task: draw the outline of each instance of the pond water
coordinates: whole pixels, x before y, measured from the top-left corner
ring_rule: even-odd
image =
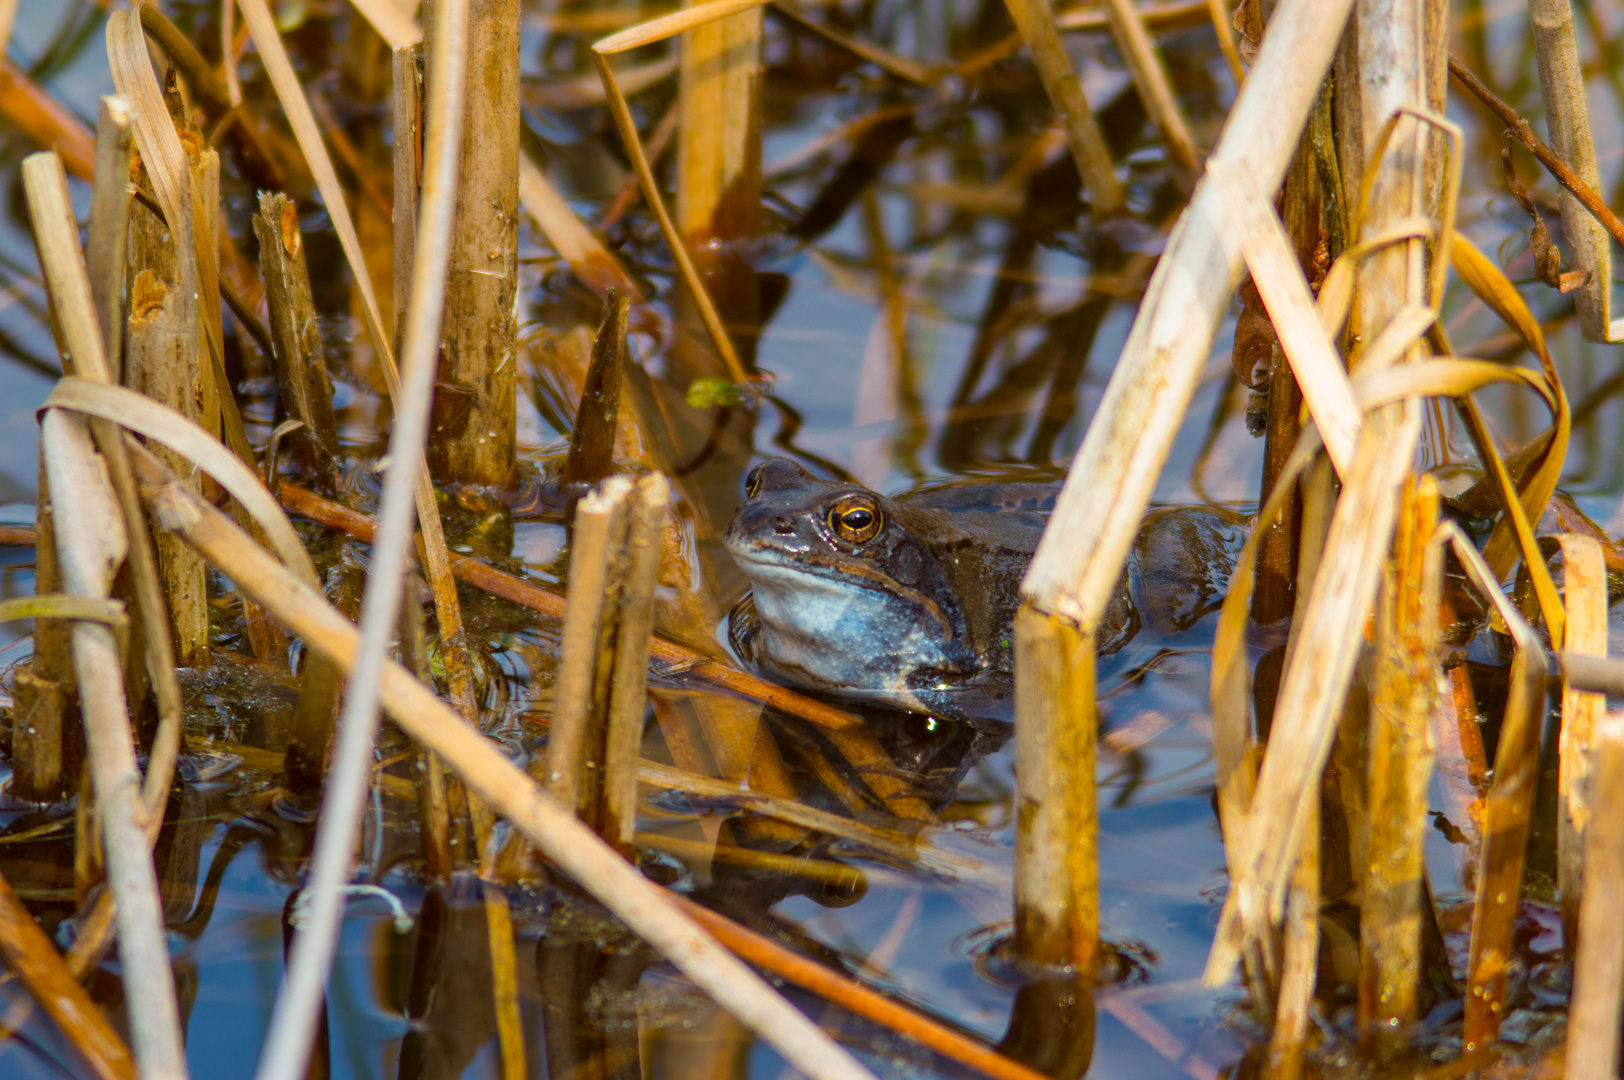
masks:
[[[1046,134],[1050,108],[1028,66],[1018,58],[930,89],[900,86],[769,16],[765,52],[768,236],[737,251],[759,275],[764,300],[754,362],[775,377],[771,396],[723,421],[747,449],[721,453],[694,474],[698,500],[727,513],[750,462],[778,454],[890,493],[947,476],[1060,476],[1096,406],[1182,197],[1108,36],[1087,30],[1066,39],[1130,189],[1131,217],[1102,226],[1078,204],[1063,145]],[[1213,796],[1209,708],[1210,616],[1174,636],[1143,635],[1101,665],[1100,880],[1102,920],[1120,976],[1081,1004],[1061,1005],[1007,960],[1013,828],[1013,745],[974,744],[953,722],[875,716],[889,747],[913,747],[915,763],[960,779],[937,808],[934,842],[982,866],[978,880],[950,880],[838,842],[827,853],[868,873],[858,900],[770,874],[650,854],[649,871],[746,921],[768,925],[885,989],[1068,1080],[1084,1061],[1092,1078],[1214,1077],[1254,1052],[1262,1033],[1239,984],[1210,990],[1200,980],[1227,883]],[[257,1058],[282,969],[286,910],[311,839],[309,805],[286,794],[264,738],[293,700],[286,685],[225,663],[187,675],[188,745],[159,853],[191,1067],[197,1077],[243,1076]],[[431,888],[419,864],[415,804],[377,793],[367,820],[358,878],[385,888],[416,922],[403,933],[380,896],[352,900],[329,993],[324,1076],[497,1076],[482,909],[467,880]],[[786,1066],[563,885],[513,890],[525,1037],[533,1075],[739,1076],[775,1080]],[[1617,350],[1580,339],[1571,302],[1534,281],[1525,217],[1500,180],[1500,129],[1456,93],[1449,112],[1468,134],[1460,228],[1517,280],[1547,328],[1576,418],[1563,489],[1609,532],[1624,531]],[[526,147],[586,221],[597,221],[626,183],[616,138],[602,107],[550,108],[545,91],[587,72],[582,42],[662,11],[656,6],[525,3]],[[0,521],[31,521],[38,463],[35,413],[59,370],[17,173],[29,140],[0,120],[0,400]],[[388,188],[387,55],[359,47],[356,16],[338,0],[287,0],[277,8],[307,87],[324,100],[377,182]],[[1157,503],[1255,511],[1263,457],[1230,366],[1231,312],[1154,497]],[[318,197],[299,202],[348,453],[347,495],[360,506],[375,495],[382,406],[345,268]],[[529,225],[521,229],[521,441],[529,477],[556,477],[567,435],[542,363],[559,337],[596,322],[597,308]],[[558,626],[465,590],[488,681],[484,724],[520,757],[544,738]],[[93,121],[98,94],[111,93],[100,5],[24,3],[7,55],[77,116]],[[873,43],[928,62],[959,60],[1010,32],[1001,5],[973,0],[820,4],[818,15]],[[0,807],[0,869],[59,938],[74,907],[71,806],[12,802]],[[1456,3],[1456,51],[1530,118],[1542,113],[1522,4]],[[1212,147],[1235,90],[1210,26],[1196,23],[1157,36],[1198,143]],[[1621,12],[1599,5],[1579,21],[1606,194],[1621,203]],[[868,179],[808,238],[793,228],[853,153],[842,126],[900,104],[913,109]],[[884,1076],[960,1075],[960,1068],[793,990],[792,995]],[[555,583],[568,567],[567,531],[544,515],[460,542]],[[49,1024],[31,1016],[0,1047],[0,1075],[23,1078],[82,1075],[78,1059]],[[692,839],[750,835],[737,810],[677,796],[650,796],[639,827]],[[672,275],[650,216],[636,203],[606,234],[666,316]],[[274,384],[227,318],[228,347],[251,437],[262,447],[275,419]],[[357,597],[367,569],[365,548],[309,528],[314,553],[333,593]],[[1504,334],[1495,318],[1452,279],[1443,318],[1462,355]],[[1442,910],[1469,898],[1460,847],[1441,829],[1429,839],[1429,875]],[[1506,445],[1531,439],[1546,421],[1525,395],[1486,390],[1480,397]],[[1540,993],[1554,941],[1543,923],[1524,934],[1535,973],[1520,1022],[1525,1042],[1555,1015]],[[745,588],[712,536],[698,538],[724,612]],[[226,221],[251,256],[250,190],[226,171]],[[32,592],[32,551],[0,548],[4,597]],[[196,40],[218,41],[218,5],[165,5]],[[677,372],[665,339],[640,331],[632,351],[657,381]],[[1472,461],[1464,432],[1448,424],[1429,438],[1430,466]],[[218,590],[216,646],[248,653],[234,599]],[[633,100],[645,133],[663,116],[676,91],[670,77]],[[1444,1059],[1458,1053],[1445,1007],[1422,1039]],[[120,1017],[117,962],[103,962],[92,991]],[[387,237],[387,218],[342,168],[353,206]],[[1346,1000],[1319,1018],[1334,1043],[1352,1029]],[[1520,156],[1519,169],[1544,204],[1557,186]],[[246,94],[270,94],[251,49],[242,66]],[[4,663],[29,653],[26,625],[9,626]],[[649,723],[644,756],[668,761],[659,726]],[[354,75],[366,62],[385,73],[368,98]],[[25,997],[6,979],[0,1002],[14,1009]],[[1458,946],[1465,923],[1445,919],[1449,942]],[[379,756],[398,756],[405,743],[389,735]],[[1035,178],[999,186],[1013,168]],[[1502,663],[1475,645],[1473,661]],[[1450,805],[1439,779],[1433,807]]]

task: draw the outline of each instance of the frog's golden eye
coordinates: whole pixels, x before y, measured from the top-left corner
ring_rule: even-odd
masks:
[[[761,475],[766,463],[756,465],[748,474],[745,481],[745,495],[747,500],[753,499],[759,494],[761,486]]]
[[[858,544],[864,543],[874,538],[883,526],[883,516],[879,509],[868,499],[861,496],[852,496],[842,499],[831,508],[828,515],[829,526],[836,536],[849,543]]]

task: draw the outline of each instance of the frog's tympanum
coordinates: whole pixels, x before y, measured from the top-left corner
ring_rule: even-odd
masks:
[[[960,719],[1009,719],[1013,687],[1012,626],[1022,580],[1060,486],[1056,483],[963,482],[888,499],[857,484],[820,480],[788,459],[772,459],[754,468],[746,482],[746,500],[725,531],[725,545],[754,587],[733,613],[729,632],[736,650],[766,674],[789,683]],[[1119,650],[1145,622],[1162,635],[1187,628],[1221,601],[1234,555],[1245,535],[1242,518],[1201,509],[1171,507],[1149,515],[1101,629],[1101,651]]]

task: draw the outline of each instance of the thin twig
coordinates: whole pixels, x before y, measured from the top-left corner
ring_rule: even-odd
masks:
[[[1549,145],[1539,139],[1527,121],[1499,97],[1458,59],[1451,55],[1449,62],[1450,72],[1460,83],[1503,121],[1517,138],[1547,169],[1556,180],[1582,203],[1610,233],[1616,242],[1624,245],[1624,222],[1609,209],[1598,192],[1574,173]]]

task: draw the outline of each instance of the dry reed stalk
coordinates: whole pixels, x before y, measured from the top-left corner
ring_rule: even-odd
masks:
[[[1316,983],[1319,954],[1320,877],[1321,873],[1320,806],[1310,805],[1299,850],[1294,861],[1284,916],[1279,981],[1280,987],[1269,1038],[1265,1076],[1270,1080],[1296,1080],[1301,1074]]]
[[[1235,44],[1230,14],[1222,0],[1203,0],[1208,17],[1237,90],[1244,82],[1245,70]]]
[[[1584,77],[1569,0],[1530,0],[1529,9],[1543,98],[1546,104],[1546,121],[1553,150],[1586,185],[1598,190],[1601,184],[1585,94]],[[1607,230],[1571,191],[1563,191],[1560,204],[1564,230],[1578,270],[1590,275],[1574,300],[1583,334],[1592,341],[1611,342],[1624,338],[1624,321],[1611,318],[1612,262]]]
[[[52,1021],[75,1047],[98,1080],[136,1080],[136,1069],[128,1048],[66,966],[50,940],[31,915],[4,876],[0,874],[0,947],[8,964]]]
[[[332,387],[328,377],[295,205],[281,193],[261,192],[253,227],[259,242],[259,259],[270,310],[270,325],[281,398],[286,414],[304,424],[302,439],[309,450],[307,461],[326,482],[332,482],[339,445],[332,403]]]
[[[614,613],[618,607],[625,566],[625,529],[634,482],[625,477],[612,477],[576,504],[558,670],[554,686],[554,713],[544,758],[536,761],[549,794],[599,832],[598,783],[603,767],[604,706],[612,669]]]
[[[1282,222],[1252,180],[1249,170],[1227,161],[1212,163],[1207,172],[1211,183],[1222,189],[1222,201],[1229,214],[1228,231],[1239,240],[1244,258],[1327,451],[1340,474],[1348,474],[1362,418],[1346,370],[1323,324],[1313,295]]]
[[[679,912],[666,898],[495,747],[399,666],[386,660],[373,683],[391,717],[407,734],[440,755],[474,792],[504,816],[547,856],[711,996],[798,1069],[817,1080],[872,1080],[867,1070]],[[300,582],[209,506],[193,498],[151,456],[138,456],[146,495],[165,525],[183,533],[224,573],[251,584],[261,601],[309,644],[351,672],[351,686],[361,642],[357,629],[330,607],[316,590]]]
[[[1302,506],[1296,487],[1290,489],[1277,516],[1262,528],[1263,536],[1259,547],[1256,592],[1252,600],[1252,619],[1261,624],[1276,623],[1288,617],[1294,607]],[[1267,412],[1261,492],[1272,492],[1303,432],[1303,395],[1271,322],[1252,330],[1268,346]],[[1324,225],[1319,165],[1313,152],[1314,124],[1312,119],[1282,185],[1281,212],[1298,264],[1305,274],[1314,272]],[[1238,377],[1250,385],[1257,369],[1242,373],[1240,368],[1252,363],[1242,325],[1238,320],[1234,353]],[[1251,313],[1258,316],[1266,312],[1261,295],[1252,289],[1257,302]],[[1251,300],[1243,288],[1243,301]]]
[[[1584,881],[1584,837],[1592,819],[1590,793],[1595,774],[1592,759],[1596,727],[1605,709],[1605,695],[1578,689],[1563,670],[1558,756],[1559,788],[1557,851],[1558,895],[1562,910],[1565,949],[1571,959],[1578,937],[1581,888]],[[1608,651],[1607,628],[1608,593],[1606,564],[1601,543],[1593,537],[1563,534],[1558,537],[1563,555],[1565,623],[1563,652],[1605,657]]]
[[[1227,214],[1215,184],[1199,186],[1158,265],[1102,403],[1074,460],[1071,476],[1022,590],[1039,610],[1055,612],[1084,626],[1096,623],[1115,585],[1161,465],[1177,431],[1218,324],[1231,299],[1242,262],[1238,245],[1227,244],[1220,233]],[[1330,61],[1353,0],[1318,3],[1282,0],[1257,63],[1239,95],[1212,160],[1245,164],[1260,191],[1278,188]]]
[[[606,841],[623,851],[631,846],[636,818],[638,765],[644,720],[648,707],[646,677],[654,617],[654,600],[661,560],[661,539],[670,504],[669,487],[664,477],[657,473],[639,479],[628,512],[626,559],[607,710],[600,820]]]
[[[1233,920],[1240,919],[1247,939],[1262,940],[1283,909],[1292,853],[1300,840],[1306,805],[1320,797],[1319,781],[1330,751],[1396,517],[1399,485],[1408,470],[1421,416],[1415,401],[1388,405],[1366,413],[1317,572],[1300,618],[1294,621],[1295,644],[1282,677],[1275,715],[1290,724],[1275,724],[1244,833],[1225,840],[1236,846],[1243,869],[1225,906],[1224,921],[1207,967],[1208,979],[1222,978],[1235,963]],[[1425,13],[1417,3],[1382,18],[1357,20],[1357,50],[1360,128],[1348,134],[1369,161],[1358,222],[1368,235],[1422,211],[1423,134],[1434,121],[1417,103],[1425,101],[1418,47]],[[1424,274],[1418,239],[1379,247],[1357,269],[1361,298],[1358,310],[1362,339],[1371,342],[1388,323],[1423,302],[1437,306],[1442,273]],[[1406,142],[1392,138],[1399,116],[1414,117],[1413,135]],[[1392,351],[1419,360],[1421,346],[1399,339]],[[1446,198],[1440,235],[1449,235],[1452,201]],[[1246,86],[1257,83],[1262,59]]]
[[[78,728],[71,651],[71,624],[50,619],[35,628],[32,658],[15,671],[13,689],[11,765],[12,771],[11,791],[18,798],[44,803],[55,802],[75,786],[72,774],[78,772],[79,740],[74,737]],[[60,575],[55,547],[54,512],[48,479],[41,461],[36,508],[35,588],[42,593],[60,592]]]
[[[115,381],[121,381],[126,259],[128,220],[132,197],[129,181],[132,141],[128,104],[121,98],[103,98],[99,103],[97,134],[97,160],[92,186],[91,220],[87,230],[86,260],[109,371]]]
[[[1617,898],[1624,893],[1624,713],[1614,712],[1602,716],[1595,729],[1592,789],[1589,793],[1591,820],[1584,834],[1583,894],[1579,904],[1578,938],[1574,950],[1573,988],[1567,1029],[1565,1077],[1569,1080],[1607,1080],[1619,1074],[1620,1014],[1624,1006],[1624,922],[1618,918]]]
[[[382,362],[386,384],[398,410],[400,381],[390,337],[384,328],[361,246],[333,166],[265,0],[237,0],[291,127],[315,177],[362,302],[362,312],[371,343]],[[434,489],[427,471],[421,469],[415,494],[419,525],[423,538],[423,566],[433,593],[445,667],[452,697],[470,717],[475,707],[472,670]],[[429,116],[428,129],[446,129],[445,116]],[[430,108],[444,111],[446,99],[435,99]],[[462,0],[447,0],[456,7]]]
[[[577,504],[565,618],[554,698],[554,713],[541,777],[551,793],[617,849],[629,853],[635,824],[638,750],[647,703],[645,683],[653,616],[653,597],[660,564],[660,540],[670,499],[664,479],[656,474],[635,483],[626,477],[611,477]]]
[[[188,308],[179,301],[177,286],[163,284],[151,270],[144,270],[133,280],[131,310],[127,325],[126,382],[133,389],[198,421],[197,399],[196,336],[189,325]],[[161,535],[156,538],[158,561],[165,589],[165,602],[170,624],[166,632],[172,637],[177,661],[185,667],[208,667],[210,626],[205,563],[174,536]],[[183,459],[172,455],[166,461],[171,467],[184,468]]]
[[[1132,0],[1106,0],[1105,6],[1115,41],[1127,64],[1136,89],[1163,141],[1174,169],[1189,186],[1193,186],[1200,173],[1200,156],[1177,103],[1163,65],[1149,38],[1144,19]]]
[[[1430,722],[1442,695],[1438,616],[1443,584],[1442,549],[1429,542],[1438,522],[1439,494],[1436,481],[1430,476],[1406,483],[1394,543],[1394,552],[1384,574],[1377,614],[1375,683],[1371,702],[1368,759],[1369,829],[1362,896],[1359,1011],[1364,1040],[1374,1046],[1410,1038],[1406,1029],[1418,1019],[1422,958],[1424,843],[1427,828],[1427,793],[1434,755]]]
[[[1434,534],[1434,543],[1449,542],[1475,590],[1490,602],[1508,629],[1515,651],[1509,675],[1509,687],[1494,764],[1494,780],[1485,802],[1483,843],[1478,868],[1471,932],[1463,1039],[1469,1052],[1495,1041],[1503,1015],[1515,920],[1520,901],[1522,869],[1540,762],[1539,748],[1547,661],[1539,638],[1499,587],[1496,577],[1467,535],[1453,521],[1445,521]]]
[[[106,463],[128,541],[128,560],[144,638],[145,662],[157,702],[159,724],[153,738],[141,800],[145,813],[148,851],[156,841],[170,789],[181,740],[182,705],[157,559],[126,455],[124,434],[104,420],[92,420],[90,427]],[[55,307],[63,321],[68,350],[87,377],[108,390],[115,388],[112,368],[99,337],[99,317],[93,305],[89,272],[78,251],[75,224],[62,164],[58,156],[45,153],[25,161],[24,176],[36,240]],[[99,128],[101,157],[117,160],[126,156],[116,147],[127,141],[127,121],[120,99],[102,99]],[[96,901],[102,917],[90,920],[74,947],[88,953],[106,941],[90,931],[93,926],[108,927],[115,894],[108,891]],[[98,250],[98,258],[114,260],[115,272],[98,274],[103,281],[116,274],[117,251]],[[122,231],[122,222],[104,221],[105,228]]]
[[[145,221],[147,230],[160,228],[149,207],[132,208],[132,230],[129,252],[133,270],[149,259],[173,278],[174,303],[183,310],[176,318],[178,327],[201,327],[202,333],[192,335],[198,355],[198,386],[204,387],[198,415],[223,422],[226,439],[240,459],[252,467],[254,459],[232,394],[216,394],[216,389],[230,386],[225,377],[217,307],[200,304],[200,282],[218,282],[215,242],[197,243],[198,237],[215,236],[216,205],[197,198],[194,182],[194,160],[183,145],[155,77],[140,22],[134,14],[116,11],[108,18],[106,37],[108,57],[115,84],[129,103],[135,142],[171,239],[164,241],[161,231],[151,235],[142,252],[134,222]],[[273,661],[286,653],[286,637],[250,602],[245,602],[244,617],[257,654]],[[205,182],[213,174],[206,161],[201,166]]]
[[[172,1080],[186,1077],[186,1067],[155,869],[145,840],[146,814],[140,800],[141,781],[124,696],[116,641],[109,627],[80,621],[73,630],[74,661],[84,716],[91,778],[100,808],[109,887],[116,896],[119,947],[135,1058],[142,1076]],[[125,552],[124,533],[101,459],[93,451],[86,421],[52,411],[42,421],[43,453],[57,506],[78,521],[97,525],[58,533],[63,585],[69,593],[105,600],[116,564]]]
[[[1083,976],[1092,971],[1098,955],[1097,809],[1094,768],[1098,721],[1095,693],[1095,638],[1091,628],[1080,629],[1023,604],[1016,617],[1016,771],[1020,781],[1018,826],[1015,849],[1016,904],[1014,945],[1019,956],[1031,962],[1068,964]]]
[[[435,86],[435,53],[442,45],[432,19],[423,44],[428,61],[427,98],[453,91],[463,95],[463,133],[456,186],[456,218],[451,234],[444,321],[428,447],[428,466],[437,478],[466,484],[506,485],[513,476],[516,449],[517,327],[514,299],[517,287],[517,233],[520,114],[519,99],[519,0],[470,0],[467,40],[454,46],[466,52],[468,77],[447,90]]]
[[[675,223],[684,240],[704,255],[705,245],[713,239],[730,240],[754,236],[761,231],[762,7],[757,6],[695,26],[679,38],[679,116],[677,137]],[[699,6],[704,0],[684,0],[687,8]],[[731,289],[721,289],[725,301]]]
[[[559,480],[560,485],[595,485],[614,473],[616,448],[619,442],[622,375],[627,355],[630,302],[611,288],[605,295],[603,316],[593,341],[591,358],[581,380],[581,391],[567,456]]]
[[[422,82],[423,44],[419,41],[394,48],[392,55],[392,90],[391,97],[393,116],[392,156],[393,174],[393,310],[396,316],[392,340],[396,349],[400,347],[409,295],[412,262],[415,251],[419,193],[422,164]]]
[[[142,3],[132,8],[146,34],[165,52],[184,79],[193,99],[211,121],[220,121],[223,127],[212,134],[211,143],[217,141],[222,129],[230,139],[245,174],[255,184],[276,188],[288,187],[288,182],[272,151],[260,133],[261,120],[253,101],[243,99],[237,86],[234,94],[234,64],[226,64],[227,78],[221,78],[175,24],[154,3]],[[214,212],[217,204],[211,204],[210,211]]]
[[[392,0],[351,0],[352,5],[393,51],[399,52],[421,43],[423,36],[413,17],[414,10],[418,7],[417,3],[397,3]]]
[[[1044,633],[1091,638],[1117,581],[1156,478],[1180,424],[1218,324],[1233,294],[1242,262],[1239,244],[1225,239],[1227,212],[1220,184],[1203,183],[1197,189],[1157,267],[1099,409],[1072,464],[1070,476],[1021,589],[1028,607],[1051,623]],[[1273,191],[1282,180],[1328,66],[1353,0],[1314,4],[1285,0],[1277,8],[1257,63],[1242,90],[1209,165],[1244,162],[1260,191]],[[1030,907],[1045,896],[1044,924],[1061,927],[1072,917],[1065,896],[1088,894],[1095,870],[1084,866],[1071,884],[1050,880],[1067,865],[1066,848],[1045,846],[1026,861],[1039,877],[1017,887],[1018,904]],[[1042,794],[1067,790],[1074,778],[1059,765],[1050,728],[1040,723],[1016,727],[1017,758],[1030,764],[1020,769],[1023,807],[1043,806]],[[1087,681],[1081,674],[1020,672],[1016,679]],[[1038,716],[1062,711],[1045,707],[1033,687],[1024,692]],[[1077,720],[1092,729],[1093,703],[1086,699]],[[1019,833],[1034,827],[1035,815],[1023,811]],[[1074,658],[1079,665],[1092,666],[1092,650]],[[1092,777],[1078,774],[1074,781],[1087,785]],[[1061,833],[1050,844],[1065,843]]]
[[[76,117],[8,60],[0,55],[0,113],[38,145],[58,152],[75,175],[85,178],[92,176],[95,156],[95,139]]]
[[[668,639],[656,635],[650,646],[650,657],[685,677],[713,686],[746,699],[775,707],[827,730],[860,728],[864,721],[855,714],[763,680]],[[506,573],[474,558],[458,558],[452,567],[457,577],[487,592],[556,619],[563,619],[566,610],[564,597],[534,582]],[[372,519],[290,483],[279,486],[279,495],[289,510],[368,542],[375,536],[376,524]]]
[[[1067,136],[1067,140],[1082,180],[1084,193],[1096,218],[1111,217],[1126,209],[1124,190],[1114,171],[1108,148],[1057,32],[1049,0],[1005,0],[1007,9],[1030,53],[1046,93]]]

